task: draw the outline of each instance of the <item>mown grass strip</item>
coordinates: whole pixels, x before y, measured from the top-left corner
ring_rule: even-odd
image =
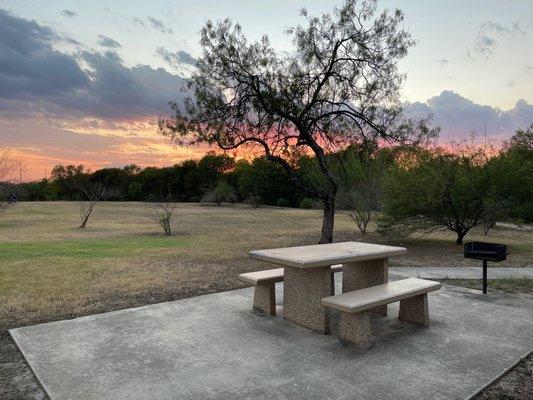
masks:
[[[121,257],[139,254],[151,253],[163,250],[173,250],[185,247],[191,243],[191,239],[182,237],[161,237],[134,236],[128,237],[80,239],[49,241],[15,242],[9,243],[0,243],[0,262],[28,258],[66,257],[73,258],[86,259],[116,257]]]

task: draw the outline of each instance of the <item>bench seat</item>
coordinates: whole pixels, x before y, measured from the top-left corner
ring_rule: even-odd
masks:
[[[345,344],[354,344],[364,348],[370,346],[370,323],[369,310],[382,305],[400,301],[399,320],[406,322],[418,324],[427,327],[429,326],[429,315],[427,297],[427,293],[441,288],[441,283],[417,278],[408,278],[333,296],[322,298],[322,304],[326,307],[341,311],[339,323],[339,340]]]
[[[253,310],[258,313],[267,313],[270,315],[276,315],[275,298],[275,283],[283,282],[284,276],[284,268],[278,268],[276,269],[264,270],[240,274],[239,277],[242,281],[255,286],[254,295]],[[342,271],[342,265],[332,265],[331,270],[332,274],[338,272]],[[332,293],[334,293],[334,287],[332,282]]]

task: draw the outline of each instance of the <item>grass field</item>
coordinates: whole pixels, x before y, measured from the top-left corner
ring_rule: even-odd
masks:
[[[157,227],[145,217],[143,203],[100,203],[86,229],[78,229],[78,205],[74,202],[51,202],[47,203],[23,203],[9,209],[0,219],[0,326],[4,328],[135,305],[240,287],[238,273],[267,266],[247,259],[247,252],[253,249],[313,243],[318,241],[321,222],[320,212],[316,210],[265,208],[256,209],[243,206],[202,206],[194,204],[180,204],[175,213],[173,222],[174,234],[170,237],[161,236]],[[452,235],[442,234],[402,240],[388,241],[374,233],[363,236],[356,233],[353,223],[343,215],[338,215],[336,223],[335,240],[359,240],[406,245],[410,251],[409,255],[392,261],[392,265],[432,266],[475,265],[462,257],[461,246],[454,245]],[[512,255],[502,266],[524,266],[533,260],[533,239],[531,234],[508,230],[497,230],[488,237],[476,237],[509,244]]]
[[[51,202],[47,203],[21,203],[0,216],[0,398],[15,399],[42,398],[43,394],[6,330],[14,327],[187,297],[242,287],[237,277],[241,272],[272,267],[247,258],[248,251],[255,249],[317,243],[321,226],[321,212],[316,210],[269,208],[256,209],[245,206],[203,206],[195,204],[180,204],[174,215],[172,236],[166,238],[145,215],[144,205],[139,203],[99,203],[87,229],[79,229],[78,206],[75,202]],[[365,236],[358,234],[353,223],[345,215],[337,215],[335,241],[352,240],[405,245],[410,253],[406,256],[390,260],[393,266],[463,266],[479,265],[476,261],[463,259],[462,246],[455,246],[453,235],[444,233],[392,240],[381,237],[372,230]],[[533,264],[533,234],[499,228],[486,237],[476,232],[466,238],[508,243],[511,256],[501,266],[519,267]]]

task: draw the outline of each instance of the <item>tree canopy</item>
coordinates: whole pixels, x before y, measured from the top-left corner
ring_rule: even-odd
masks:
[[[423,121],[417,124],[403,120],[399,92],[404,76],[398,70],[397,63],[414,43],[409,33],[402,29],[403,14],[400,10],[378,12],[376,1],[347,0],[339,7],[318,17],[309,15],[305,8],[301,13],[306,23],[286,30],[293,43],[292,52],[275,51],[266,35],[254,42],[248,41],[239,24],[227,19],[219,23],[207,22],[201,31],[201,44],[204,50],[189,84],[190,95],[183,105],[171,102],[173,116],[159,120],[160,131],[178,143],[187,145],[205,143],[229,150],[244,146],[262,151],[267,159],[280,165],[296,185],[309,194],[320,199],[324,205],[324,220],[321,242],[332,242],[334,210],[338,184],[325,155],[354,143],[370,140],[385,142],[416,142],[434,133]],[[296,156],[308,153],[313,154],[328,184],[320,188],[308,185],[301,181],[295,171],[293,161]]]

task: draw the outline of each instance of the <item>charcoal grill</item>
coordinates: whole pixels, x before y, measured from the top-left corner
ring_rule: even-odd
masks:
[[[493,243],[479,242],[469,242],[464,244],[464,257],[467,258],[482,260],[483,262],[483,285],[482,290],[485,295],[487,292],[487,265],[489,261],[499,262],[505,260],[508,254],[506,245]]]

